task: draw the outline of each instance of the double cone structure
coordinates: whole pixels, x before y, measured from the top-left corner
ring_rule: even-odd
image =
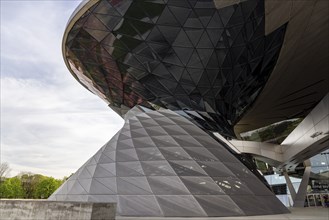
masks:
[[[282,25],[269,34],[265,36],[265,16],[263,0],[242,0],[237,4],[221,4],[222,0],[102,0],[84,2],[73,15],[64,36],[63,51],[66,63],[74,77],[85,87],[105,100],[112,109],[125,118],[125,126],[48,199],[64,201],[116,202],[119,216],[236,216],[284,213],[288,211],[256,175],[255,170],[251,171],[234,155],[229,151],[227,146],[214,138],[211,132],[215,131],[227,137],[234,137],[233,126],[252,104],[266,83],[278,59],[285,35],[286,25]]]
[[[49,198],[50,200],[69,201],[116,202],[119,215],[128,216],[235,216],[273,214],[288,212],[287,210],[271,191],[220,143],[216,141],[205,132],[183,117],[169,110],[152,111],[139,107],[135,107],[126,114],[125,123],[122,129]]]

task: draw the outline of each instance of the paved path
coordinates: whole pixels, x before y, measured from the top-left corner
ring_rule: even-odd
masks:
[[[252,216],[242,217],[214,217],[202,218],[198,218],[192,217],[194,218],[172,217],[125,217],[117,216],[116,219],[119,220],[184,220],[188,219],[195,220],[329,220],[329,208],[315,207],[308,207],[304,208],[290,208],[291,214],[273,215]]]

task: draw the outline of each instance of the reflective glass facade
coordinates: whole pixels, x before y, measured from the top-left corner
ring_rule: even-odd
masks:
[[[312,188],[312,192],[329,192],[329,150],[325,150],[319,154],[311,158],[310,157],[311,167],[311,171],[310,184]]]
[[[110,107],[121,115],[137,104],[151,108],[161,107],[173,110],[184,110],[198,121],[200,125],[209,130],[217,131],[226,136],[235,136],[232,127],[253,102],[265,84],[276,63],[283,42],[285,31],[285,24],[265,37],[265,23],[264,0],[250,0],[222,8],[217,9],[213,0],[191,1],[183,0],[165,1],[159,0],[155,1],[145,0],[136,1],[128,0],[102,0],[89,9],[73,26],[68,34],[65,46],[67,59],[71,69],[79,82],[108,102]]]
[[[154,111],[135,106],[126,116],[125,124],[121,130],[56,191],[49,199],[53,200],[68,201],[116,202],[118,215],[128,216],[238,216],[286,213],[287,210],[271,191],[246,167],[225,148],[223,144],[216,141],[205,132],[185,118],[170,110]]]
[[[88,161],[59,189],[51,196],[52,200],[88,201],[99,202],[116,202],[118,206],[118,214],[129,216],[239,216],[286,213],[287,209],[277,200],[275,196],[254,174],[252,169],[246,168],[253,166],[251,158],[243,157],[237,158],[228,151],[227,146],[211,136],[211,131],[215,131],[224,136],[234,137],[233,126],[249,108],[265,85],[278,59],[285,35],[286,25],[281,26],[265,36],[265,21],[264,0],[248,0],[223,7],[218,7],[214,0],[101,0],[91,2],[70,24],[64,39],[64,54],[66,62],[74,77],[85,87],[105,100],[112,109],[125,118],[125,126]]]

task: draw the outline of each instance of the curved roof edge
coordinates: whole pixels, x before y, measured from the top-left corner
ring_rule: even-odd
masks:
[[[100,1],[101,0],[83,0],[73,12],[68,21],[66,26],[62,40],[62,55],[66,66],[75,79],[75,77],[72,71],[70,66],[67,61],[65,54],[66,54],[66,50],[65,47],[68,34],[77,20],[89,9],[94,5]]]

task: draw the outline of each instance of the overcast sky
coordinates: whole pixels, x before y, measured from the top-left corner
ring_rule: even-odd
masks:
[[[11,168],[11,177],[22,171],[27,171],[61,178],[74,172],[116,133],[123,126],[123,120],[106,105],[102,100],[85,89],[71,76],[64,63],[61,52],[61,42],[66,24],[70,16],[80,1],[67,0],[63,1],[31,1],[1,0],[1,114],[1,162],[8,162]]]

